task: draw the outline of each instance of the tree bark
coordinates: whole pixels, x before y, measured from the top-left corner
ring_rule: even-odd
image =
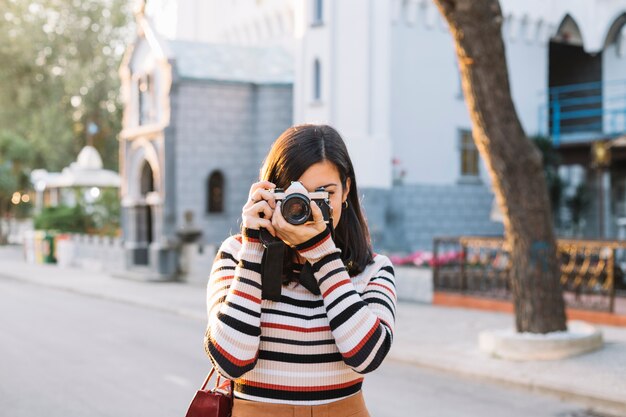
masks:
[[[542,168],[542,158],[540,152],[526,136],[519,120],[511,97],[503,39],[501,34],[502,14],[498,0],[434,0],[451,29],[461,73],[463,90],[472,121],[474,141],[488,168],[498,204],[503,214],[506,244],[511,256],[511,284],[515,309],[517,332],[543,333],[566,330],[565,310],[560,283],[560,267],[556,254],[556,242],[551,215],[549,196]]]

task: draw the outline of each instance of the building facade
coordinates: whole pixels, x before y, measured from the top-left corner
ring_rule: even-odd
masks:
[[[234,0],[226,3],[215,0],[150,0],[143,8],[158,44],[170,45],[148,48],[151,36],[138,37],[131,62],[149,62],[152,58],[138,58],[141,48],[160,51],[163,74],[155,111],[167,115],[151,128],[131,125],[140,117],[127,110],[120,157],[129,161],[130,143],[148,143],[145,160],[152,158],[155,190],[169,181],[170,202],[162,192],[156,206],[154,213],[171,222],[164,228],[172,235],[184,211],[193,210],[208,242],[222,240],[238,215],[248,183],[244,186],[238,182],[255,177],[266,147],[288,124],[308,122],[332,124],[343,135],[353,159],[376,249],[405,252],[431,248],[434,235],[501,234],[504,228],[494,215],[494,201],[489,174],[473,143],[469,115],[464,101],[452,37],[432,0],[295,0]],[[548,136],[561,155],[562,194],[559,225],[561,234],[588,237],[626,237],[626,183],[623,165],[623,146],[617,138],[626,131],[626,79],[626,0],[579,1],[563,0],[502,0],[503,32],[512,95],[520,120],[528,136]],[[280,50],[283,54],[279,66],[290,67],[293,75],[268,84],[255,75],[263,66],[225,82],[204,77],[203,84],[176,73],[183,68],[175,57],[189,53],[195,71],[205,72],[228,54],[225,50],[242,52],[230,61],[229,73],[235,73],[259,48]],[[187,181],[189,175],[177,171],[196,156],[200,162],[188,164],[203,179],[217,168],[223,175],[229,215],[202,218],[199,214],[208,186]],[[225,161],[243,150],[254,169],[248,174],[227,173],[227,168],[210,160]],[[141,91],[140,74],[145,71],[138,66],[127,73],[126,91]],[[129,186],[125,206],[141,207],[143,194]],[[229,131],[234,123],[251,131],[264,124],[264,134],[251,137]],[[593,157],[596,143],[603,143],[611,158],[600,166]],[[210,123],[212,115],[232,112],[245,120],[218,117]],[[141,168],[128,162],[130,171],[139,185]],[[585,189],[586,205],[577,200],[580,189]],[[235,145],[219,148],[218,142],[226,139]],[[258,102],[264,100],[273,103],[268,110]],[[127,103],[138,103],[139,98],[128,97]],[[175,162],[166,162],[169,153]]]

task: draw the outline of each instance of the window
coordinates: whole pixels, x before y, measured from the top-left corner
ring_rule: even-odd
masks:
[[[313,0],[313,14],[312,25],[321,25],[323,22],[323,0]]]
[[[148,74],[141,76],[138,80],[138,103],[139,125],[143,125],[148,123],[154,121],[154,88],[152,79],[150,75]]]
[[[213,171],[210,175],[207,182],[207,213],[220,213],[224,211],[223,203],[224,199],[224,179],[223,174],[219,171]]]
[[[471,131],[463,130],[460,134],[460,144],[461,166],[461,177],[479,177],[479,153],[474,143]]]
[[[321,101],[321,65],[319,59],[315,59],[313,69],[313,101]]]

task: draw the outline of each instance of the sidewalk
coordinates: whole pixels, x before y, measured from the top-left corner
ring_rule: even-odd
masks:
[[[389,358],[419,366],[525,387],[529,389],[549,392],[579,400],[617,408],[626,414],[626,327],[597,326],[603,331],[605,346],[602,350],[584,355],[559,361],[519,363],[490,358],[478,350],[478,335],[481,330],[506,328],[513,326],[513,317],[509,314],[443,307],[401,301],[398,308],[394,343]],[[22,259],[20,247],[0,247],[0,279],[12,279],[95,297],[166,311],[199,320],[206,320],[205,305],[205,291],[204,286],[180,283],[146,283],[111,277],[101,272],[59,268],[55,265],[27,265]]]

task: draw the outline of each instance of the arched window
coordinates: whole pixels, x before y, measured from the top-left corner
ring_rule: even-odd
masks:
[[[321,25],[323,22],[323,0],[314,0],[313,3],[313,17],[312,24],[315,25]]]
[[[211,173],[207,181],[207,213],[219,213],[224,211],[224,178],[221,172],[216,170]]]
[[[144,161],[141,171],[140,188],[140,192],[142,196],[146,195],[150,192],[154,191],[154,178],[152,169],[150,165],[147,161]]]
[[[313,67],[313,101],[321,101],[321,65],[319,59],[315,59]]]

